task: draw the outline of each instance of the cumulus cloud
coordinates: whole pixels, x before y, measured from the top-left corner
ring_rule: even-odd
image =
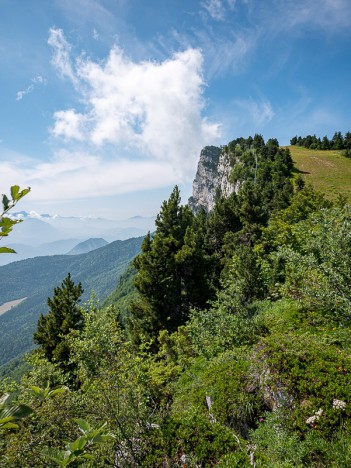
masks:
[[[134,61],[125,55],[122,49],[113,46],[105,60],[95,61],[85,55],[74,56],[74,48],[67,40],[62,30],[52,28],[48,42],[53,50],[52,63],[61,78],[70,81],[76,94],[74,102],[67,109],[58,109],[53,115],[53,124],[51,128],[52,142],[56,150],[46,162],[30,158],[8,155],[5,148],[1,153],[0,172],[7,183],[33,187],[29,199],[41,203],[93,199],[172,186],[193,179],[200,151],[204,145],[217,143],[221,127],[203,117],[206,105],[203,95],[205,84],[202,73],[203,57],[201,51],[190,47],[159,61]],[[44,84],[44,80],[37,75],[30,85]]]
[[[205,85],[202,74],[203,58],[199,50],[191,48],[174,54],[168,59],[158,62],[147,61],[136,62],[127,57],[120,48],[114,46],[104,62],[96,62],[83,56],[76,59],[73,67],[69,52],[71,48],[61,30],[51,30],[51,38],[49,42],[54,50],[54,64],[61,75],[71,79],[84,103],[84,112],[79,112],[74,109],[62,110],[55,113],[52,134],[56,137],[62,137],[67,140],[86,141],[98,148],[108,145],[114,145],[117,150],[123,148],[147,158],[165,162],[181,177],[193,177],[200,149],[206,144],[213,143],[219,138],[219,125],[210,122],[202,116],[205,106],[203,91]]]
[[[53,135],[56,137],[62,136],[66,139],[74,139],[82,141],[83,139],[83,131],[84,115],[78,113],[73,109],[69,109],[64,111],[58,111],[54,113],[55,125],[52,130]]]

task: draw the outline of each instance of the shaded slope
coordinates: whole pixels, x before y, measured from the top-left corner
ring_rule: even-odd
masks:
[[[33,345],[32,337],[39,315],[47,312],[47,297],[52,296],[54,287],[58,286],[70,271],[73,281],[82,283],[84,290],[83,301],[88,299],[94,290],[98,299],[102,300],[110,294],[116,287],[118,279],[125,269],[130,261],[139,251],[143,237],[122,241],[117,241],[86,254],[70,256],[64,255],[45,257],[38,257],[9,264],[0,268],[0,293],[1,303],[25,297],[26,300],[0,317],[0,365],[30,350]]]

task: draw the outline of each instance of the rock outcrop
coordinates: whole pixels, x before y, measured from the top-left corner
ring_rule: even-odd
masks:
[[[207,146],[202,149],[195,179],[193,183],[193,194],[189,199],[188,203],[193,212],[196,213],[202,208],[207,212],[213,210],[217,199],[222,196],[227,197],[239,188],[230,181],[230,177],[233,165],[235,162],[233,156],[227,153],[221,148],[213,146]]]

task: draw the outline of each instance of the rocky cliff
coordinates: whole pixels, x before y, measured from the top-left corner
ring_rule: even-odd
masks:
[[[217,199],[222,196],[227,197],[239,188],[230,181],[230,177],[235,160],[233,155],[226,152],[221,148],[213,146],[206,146],[201,152],[196,175],[193,185],[193,194],[189,199],[188,203],[190,208],[196,213],[202,207],[207,212],[211,211],[214,207]]]

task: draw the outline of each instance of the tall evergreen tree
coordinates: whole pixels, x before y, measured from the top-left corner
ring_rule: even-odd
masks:
[[[351,150],[351,132],[347,132],[345,135],[344,140],[344,148],[348,150]]]
[[[147,235],[142,245],[142,253],[135,259],[134,264],[138,272],[135,283],[140,295],[140,299],[131,305],[131,315],[128,326],[133,341],[139,343],[141,335],[148,339],[155,338],[160,330],[165,329],[173,331],[187,320],[191,307],[204,307],[209,297],[206,274],[207,270],[205,256],[203,250],[203,230],[198,224],[195,217],[187,206],[181,206],[181,201],[179,189],[175,187],[168,201],[164,202],[156,221],[157,230],[154,236]]]
[[[47,303],[50,309],[49,313],[45,317],[42,313],[39,318],[36,331],[34,334],[34,341],[41,346],[48,360],[52,362],[57,362],[65,369],[69,359],[69,349],[64,338],[72,329],[81,329],[84,323],[82,311],[78,304],[83,291],[81,283],[75,285],[71,277],[70,272],[63,281],[60,287],[55,287],[53,297],[48,299]]]
[[[330,142],[327,136],[324,136],[322,140],[321,147],[322,150],[329,150],[330,148]]]

